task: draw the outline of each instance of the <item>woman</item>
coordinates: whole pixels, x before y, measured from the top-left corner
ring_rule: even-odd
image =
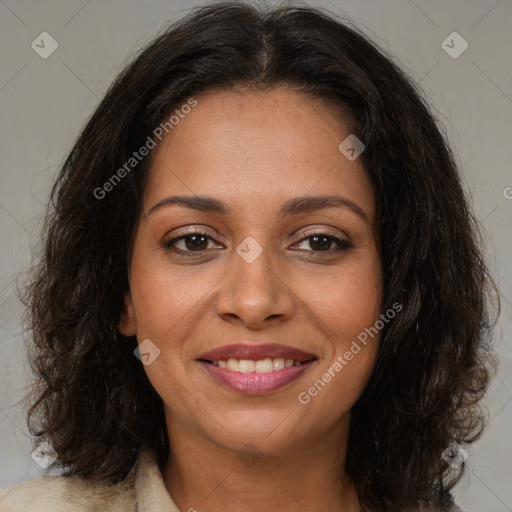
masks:
[[[25,297],[33,336],[32,364],[38,377],[28,417],[32,432],[64,475],[22,483],[2,495],[0,510],[214,511],[309,510],[372,511],[456,511],[450,491],[464,470],[465,446],[478,438],[484,421],[477,405],[488,385],[493,286],[483,259],[477,228],[450,151],[418,90],[386,55],[357,31],[324,12],[304,7],[285,7],[265,11],[237,2],[201,7],[153,41],[117,78],[76,142],[54,186],[45,234],[46,246]]]

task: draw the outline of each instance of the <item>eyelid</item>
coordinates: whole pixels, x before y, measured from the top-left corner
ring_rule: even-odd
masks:
[[[317,227],[308,229],[296,230],[293,234],[300,237],[292,245],[296,245],[309,239],[315,236],[325,236],[333,241],[337,245],[337,249],[325,251],[326,254],[347,249],[353,248],[354,246],[349,237],[345,234],[331,232],[327,227]],[[201,227],[190,227],[177,232],[173,232],[172,236],[165,236],[162,242],[163,246],[168,249],[172,247],[179,241],[189,236],[199,235],[207,238],[216,244],[225,245],[217,238],[224,238],[216,235],[214,236],[205,229]],[[194,254],[198,255],[203,254],[215,249],[205,249],[201,251],[190,251],[177,248],[177,252],[183,254]],[[324,251],[306,251],[309,252],[317,252],[320,254]]]
[[[217,234],[213,234],[209,228],[198,225],[193,226],[187,226],[182,229],[178,227],[174,229],[170,232],[165,235],[164,238],[165,241],[169,241],[178,238],[189,235],[191,236],[197,234],[201,235],[206,236],[217,242],[225,243],[222,236]]]
[[[303,231],[299,230],[293,233],[301,237],[299,241],[312,236],[323,235],[331,236],[331,237],[345,241],[348,243],[352,243],[349,236],[346,233],[338,231],[339,232],[334,232],[326,227],[318,227],[314,228],[305,228]]]

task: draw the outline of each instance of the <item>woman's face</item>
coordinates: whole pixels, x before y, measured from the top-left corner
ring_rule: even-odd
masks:
[[[353,341],[379,319],[382,287],[381,263],[374,231],[375,214],[374,193],[359,158],[351,161],[337,148],[350,133],[339,115],[322,102],[284,88],[263,92],[216,92],[197,96],[197,104],[169,133],[156,149],[144,197],[144,212],[137,227],[130,270],[130,296],[126,297],[126,314],[119,328],[125,335],[137,335],[149,379],[163,401],[170,435],[179,431],[236,451],[249,443],[263,453],[273,453],[301,445],[348,426],[349,411],[362,392],[374,365],[380,336],[369,337],[356,351]]]

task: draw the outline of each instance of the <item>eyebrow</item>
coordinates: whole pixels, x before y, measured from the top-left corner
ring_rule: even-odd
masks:
[[[369,223],[368,217],[363,209],[350,199],[336,195],[327,195],[323,196],[308,196],[291,199],[285,202],[278,214],[278,219],[291,215],[295,215],[330,208],[337,208],[351,211],[360,217],[366,222]],[[176,205],[208,213],[227,215],[233,211],[226,204],[219,200],[210,196],[194,196],[170,196],[163,199],[150,208],[148,215],[168,205]]]

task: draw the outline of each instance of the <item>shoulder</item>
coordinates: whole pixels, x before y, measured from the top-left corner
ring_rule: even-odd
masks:
[[[71,477],[59,476],[47,476],[38,479],[21,483],[0,493],[0,512],[70,512],[95,512],[99,510],[106,512],[130,512],[136,510],[136,493],[131,481],[115,486],[95,485],[87,483],[75,476]]]

